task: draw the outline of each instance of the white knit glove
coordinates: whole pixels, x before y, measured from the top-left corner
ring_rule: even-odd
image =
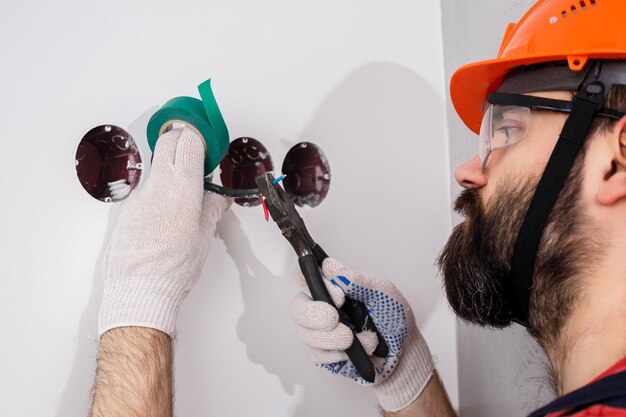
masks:
[[[115,327],[134,326],[148,327],[159,330],[171,336],[175,335],[175,323],[180,304],[199,276],[218,222],[232,201],[221,196],[205,192],[203,188],[205,145],[201,137],[189,128],[170,130],[161,136],[156,144],[151,173],[143,189],[134,191],[123,204],[104,259],[104,293],[99,315],[98,336]]]
[[[380,406],[385,410],[391,412],[401,410],[413,402],[423,390],[435,370],[428,346],[416,326],[414,317],[406,300],[391,282],[349,270],[333,259],[329,258],[324,261],[322,270],[328,290],[337,306],[343,305],[346,296],[365,304],[372,320],[389,348],[389,354],[384,358],[370,356],[376,371],[376,378],[373,386]],[[334,308],[322,301],[312,301],[309,296],[301,293],[293,299],[290,308],[290,313],[298,328],[298,335],[302,342],[311,347],[313,360],[320,366],[336,374],[340,374],[360,384],[368,384],[358,373],[343,351],[351,345],[353,336],[349,328],[339,322],[338,314]],[[367,330],[356,334],[369,355],[374,351],[378,342],[376,334]],[[300,286],[309,295],[304,279],[300,274],[297,280]]]

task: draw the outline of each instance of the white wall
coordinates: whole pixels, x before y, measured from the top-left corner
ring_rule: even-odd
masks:
[[[48,2],[24,0],[3,3],[0,16],[0,75],[2,146],[0,157],[0,228],[2,235],[0,255],[0,416],[81,416],[87,411],[96,358],[96,321],[102,288],[100,272],[103,248],[120,208],[96,201],[84,192],[75,176],[74,155],[78,140],[92,127],[110,122],[132,133],[148,160],[145,125],[156,107],[175,95],[197,95],[196,85],[210,77],[233,138],[250,135],[266,143],[278,166],[289,147],[302,139],[318,143],[330,159],[333,176],[329,197],[320,207],[302,213],[312,233],[331,255],[356,268],[391,277],[409,298],[453,400],[457,404],[456,325],[444,301],[432,262],[450,230],[440,2],[327,0],[313,2],[293,1],[82,1]],[[200,280],[180,310],[176,352],[176,412],[182,416],[313,416],[378,415],[371,391],[324,373],[310,363],[306,349],[299,344],[285,310],[296,289],[288,277],[296,259],[274,224],[264,224],[261,210],[236,207],[224,218]]]
[[[551,399],[553,395],[546,372],[547,361],[541,349],[522,327],[516,325],[504,330],[487,330],[459,323],[458,329],[460,414],[465,417],[508,417],[525,416]],[[446,84],[455,70],[464,64],[492,58],[496,56],[508,22],[516,22],[536,0],[442,0],[443,29],[446,78]],[[458,165],[475,156],[477,152],[477,137],[463,125],[448,99],[448,124],[450,135],[450,156],[451,176]],[[450,185],[451,194],[454,199],[461,189],[453,180]],[[461,219],[453,213],[453,222],[457,223]]]

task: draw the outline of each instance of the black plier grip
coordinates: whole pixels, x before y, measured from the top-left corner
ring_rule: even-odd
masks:
[[[328,256],[324,251],[311,237],[293,203],[280,185],[276,184],[274,176],[270,173],[265,173],[255,179],[261,195],[265,198],[265,203],[272,218],[278,226],[285,237],[290,243],[298,256],[299,265],[312,296],[313,300],[326,302],[337,309],[339,316],[339,321],[350,328],[353,333],[353,340],[351,346],[345,351],[348,357],[363,379],[369,382],[375,382],[375,371],[372,363],[356,335],[357,332],[364,330],[371,330],[377,333],[379,342],[375,352],[376,356],[385,357],[388,353],[388,347],[368,316],[367,310],[362,303],[347,298],[343,308],[337,308],[324,283],[320,270],[322,263]]]

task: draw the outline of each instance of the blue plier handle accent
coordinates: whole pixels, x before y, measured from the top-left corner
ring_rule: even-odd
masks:
[[[256,183],[268,209],[270,215],[297,254],[300,267],[312,296],[313,300],[326,302],[337,309],[340,322],[349,327],[353,333],[352,345],[345,351],[348,357],[363,379],[371,383],[375,382],[375,370],[373,365],[355,333],[361,330],[371,330],[377,333],[379,342],[374,355],[384,358],[388,353],[388,348],[380,334],[376,329],[367,312],[364,304],[354,300],[346,299],[346,303],[339,309],[334,303],[325,285],[319,268],[328,256],[322,248],[313,240],[295,206],[280,184],[276,182],[272,173],[266,173],[256,177]]]

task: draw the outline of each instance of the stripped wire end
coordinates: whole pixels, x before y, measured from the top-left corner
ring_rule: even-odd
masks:
[[[269,222],[269,212],[267,206],[265,202],[265,198],[263,196],[259,196],[264,212],[265,221],[268,222]]]
[[[283,181],[286,176],[284,173],[283,175],[279,176],[279,177],[274,179],[272,183],[274,185],[275,185],[280,182]]]

